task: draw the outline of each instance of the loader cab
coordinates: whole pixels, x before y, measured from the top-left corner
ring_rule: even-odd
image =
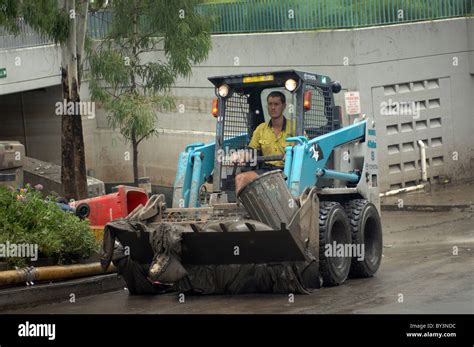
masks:
[[[273,91],[280,91],[286,96],[286,107],[283,115],[291,122],[291,136],[304,136],[310,139],[340,128],[340,121],[334,103],[333,93],[340,91],[340,86],[337,82],[333,82],[326,76],[294,70],[281,71],[238,75],[220,76],[208,78],[215,87],[216,100],[214,100],[212,112],[217,121],[215,149],[216,153],[242,149],[247,147],[257,126],[270,120],[267,105],[267,96]],[[231,164],[215,160],[212,180],[213,184],[213,192],[227,192],[229,196],[229,202],[235,201],[235,169]]]

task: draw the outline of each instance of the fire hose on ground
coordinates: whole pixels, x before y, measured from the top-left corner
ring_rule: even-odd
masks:
[[[116,269],[113,265],[104,272],[99,262],[94,263],[57,266],[33,267],[27,267],[15,270],[1,271],[0,274],[0,286],[11,285],[22,283],[28,283],[46,281],[51,281],[68,279],[116,272]]]

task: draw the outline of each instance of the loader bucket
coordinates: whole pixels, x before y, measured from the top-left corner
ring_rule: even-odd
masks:
[[[252,220],[226,223],[220,223],[213,231],[211,227],[204,231],[197,228],[193,228],[195,232],[183,234],[183,264],[242,264],[249,263],[296,262],[305,260],[303,241],[300,236],[298,207],[291,195],[280,170],[275,170],[261,175],[242,189],[238,194],[239,199]]]
[[[183,224],[177,221],[173,223],[166,215],[161,222],[173,225],[181,230],[179,233],[181,238],[179,254],[182,265],[264,264],[269,263],[302,262],[308,261],[305,243],[302,236],[301,219],[301,209],[293,199],[280,170],[275,170],[260,176],[246,186],[239,192],[238,197],[245,210],[235,204],[233,211],[234,216],[205,223],[192,222]],[[130,227],[126,220],[113,222],[113,233],[124,246],[129,246],[131,258],[141,263],[150,263],[153,258],[153,251],[150,238],[149,229],[153,224],[146,226],[139,224]],[[184,208],[175,213],[184,213],[201,209]],[[241,217],[235,217],[235,210],[240,208]]]
[[[283,223],[279,230],[250,231],[244,232],[237,231],[215,232],[200,232],[184,233],[182,240],[182,264],[197,265],[222,264],[273,263],[271,262],[304,261],[305,257],[297,241],[287,227]]]
[[[123,276],[131,293],[149,293],[154,291],[146,286],[137,288],[144,283],[174,283],[175,289],[181,292],[208,294],[235,294],[256,292],[289,293],[308,293],[307,288],[319,288],[321,284],[318,257],[319,244],[318,221],[318,201],[314,186],[307,196],[300,196],[298,204],[293,200],[280,172],[274,172],[259,177],[239,193],[241,204],[216,204],[208,208],[164,209],[158,221],[144,223],[127,219],[114,221],[106,226],[101,263],[105,269],[115,256],[114,243],[116,237],[124,248],[129,247],[129,257],[125,258],[117,252],[116,260],[119,271]]]
[[[216,231],[207,229],[196,232],[190,231],[182,233],[181,248],[181,261],[183,265],[251,264],[281,262],[294,262],[305,261],[304,253],[300,243],[283,223],[277,231],[256,221],[252,220],[237,222],[231,221],[217,224],[224,230]],[[133,259],[141,263],[151,263],[153,256],[153,251],[147,231],[141,230],[131,231],[126,222],[117,221],[113,223],[114,228],[113,232],[123,246],[127,246]],[[246,229],[248,231],[235,231]]]

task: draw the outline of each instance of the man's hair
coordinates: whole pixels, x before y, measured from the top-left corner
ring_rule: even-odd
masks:
[[[283,105],[284,104],[286,103],[286,99],[285,95],[282,92],[276,91],[272,91],[267,97],[267,102],[270,97],[279,97]]]

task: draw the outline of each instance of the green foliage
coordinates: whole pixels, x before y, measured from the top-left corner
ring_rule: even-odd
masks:
[[[68,263],[81,258],[87,258],[94,252],[98,251],[98,244],[86,221],[81,220],[74,215],[63,211],[54,201],[53,197],[44,200],[40,192],[28,187],[20,192],[12,191],[4,187],[0,187],[0,243],[20,243],[37,244],[41,255],[55,259],[57,263]],[[19,258],[8,258],[10,263],[20,266],[25,265],[25,259]]]
[[[51,38],[57,43],[61,43],[66,41],[68,37],[70,20],[69,18],[69,14],[65,13],[59,7],[58,0],[43,0],[27,1],[29,0],[23,2],[23,17],[28,24],[39,33]]]
[[[0,0],[0,27],[4,28],[9,32],[18,33],[19,29],[17,24],[16,19],[19,15],[19,4],[18,0]]]
[[[170,110],[176,108],[169,92],[178,77],[189,78],[191,74],[192,64],[199,64],[207,58],[211,45],[208,20],[195,13],[194,9],[199,0],[179,0],[175,1],[159,0],[114,0],[109,7],[111,14],[111,22],[105,39],[95,46],[89,47],[88,52],[90,67],[90,88],[92,99],[101,102],[108,113],[109,124],[114,128],[118,128],[126,140],[138,142],[157,134],[155,130],[156,111]]]
[[[67,41],[69,30],[69,15],[59,8],[58,0],[0,0],[0,27],[4,27],[8,31],[17,34],[20,32],[19,19],[21,16],[26,23],[39,33],[47,37],[52,39],[57,43],[61,43]]]

